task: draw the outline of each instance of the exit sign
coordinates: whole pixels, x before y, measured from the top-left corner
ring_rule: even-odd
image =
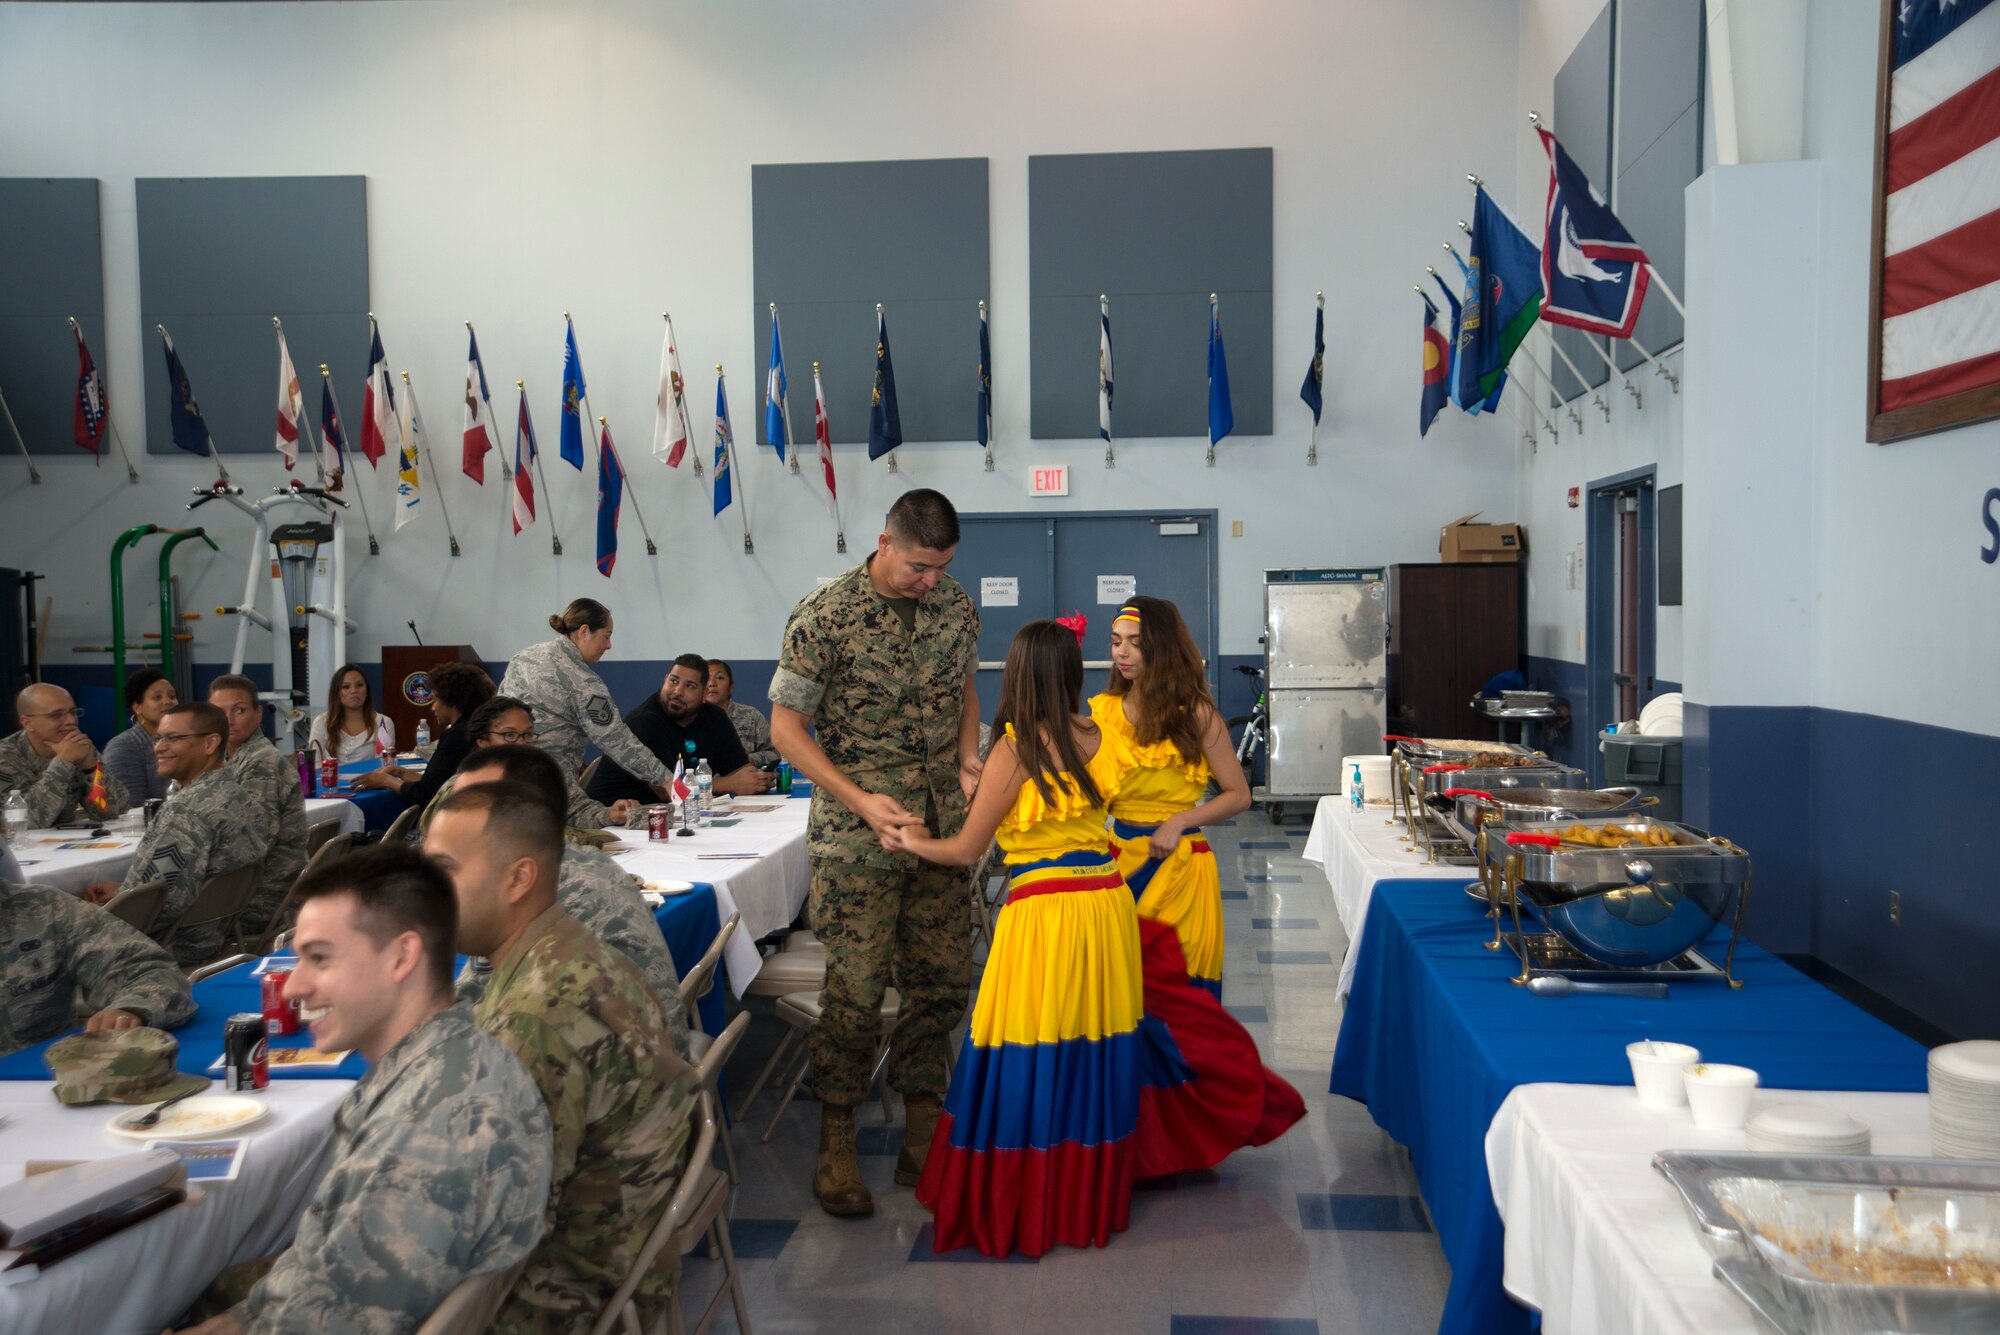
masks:
[[[1031,494],[1038,496],[1065,496],[1069,494],[1067,465],[1031,468]]]

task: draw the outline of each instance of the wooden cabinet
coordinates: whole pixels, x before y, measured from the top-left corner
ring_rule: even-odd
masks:
[[[1470,707],[1475,693],[1496,674],[1522,667],[1523,567],[1512,564],[1413,564],[1391,566],[1389,580],[1390,614],[1387,712],[1389,731],[1420,736],[1498,740],[1497,723]]]

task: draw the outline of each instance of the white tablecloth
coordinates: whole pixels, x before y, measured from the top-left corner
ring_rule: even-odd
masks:
[[[1694,1127],[1685,1109],[1659,1110],[1642,1107],[1632,1087],[1533,1083],[1515,1088],[1500,1107],[1485,1139],[1486,1159],[1496,1205],[1505,1227],[1505,1289],[1542,1312],[1547,1335],[1763,1335],[1752,1313],[1711,1274],[1711,1262],[1679,1194],[1650,1166],[1653,1153],[1668,1149],[1743,1152],[1745,1133],[1705,1131]],[[1758,1090],[1751,1110],[1790,1103],[1835,1107],[1871,1128],[1876,1155],[1927,1156],[1931,1151],[1926,1094]]]
[[[725,922],[732,912],[742,913],[741,923],[724,955],[731,988],[739,996],[761,967],[755,941],[792,924],[809,893],[811,873],[805,850],[810,801],[773,795],[742,799],[736,806],[774,806],[770,812],[741,812],[740,823],[730,827],[702,827],[691,837],[652,842],[646,830],[614,830],[622,847],[612,850],[620,866],[645,881],[679,880],[710,883],[716,888],[718,917]],[[754,856],[740,858],[709,855],[746,853]]]
[[[36,1278],[0,1289],[0,1331],[54,1335],[154,1335],[181,1313],[222,1268],[276,1251],[286,1243],[330,1156],[332,1114],[353,1083],[345,1080],[277,1080],[261,1095],[273,1109],[270,1117],[241,1134],[250,1141],[237,1180],[204,1186],[205,1200],[176,1207],[58,1263]],[[0,1184],[20,1180],[26,1160],[95,1160],[137,1150],[141,1143],[112,1136],[102,1128],[124,1105],[63,1106],[52,1098],[48,1081],[0,1081],[0,1113],[10,1118],[0,1129]]]
[[[79,895],[88,884],[97,881],[121,882],[132,861],[144,829],[143,814],[137,809],[107,824],[108,836],[91,840],[84,831],[30,830],[19,848],[13,849],[27,883],[43,885]],[[339,819],[341,833],[358,833],[364,829],[365,818],[357,804],[342,798],[313,798],[305,800],[307,826],[327,818]],[[64,843],[84,843],[109,847],[82,849],[62,849]]]
[[[1321,867],[1330,885],[1333,903],[1349,943],[1337,984],[1338,995],[1347,995],[1357,960],[1366,911],[1375,885],[1384,879],[1438,879],[1463,883],[1475,879],[1468,868],[1443,865],[1424,865],[1422,849],[1411,850],[1400,842],[1405,830],[1400,821],[1390,825],[1388,804],[1371,804],[1359,813],[1352,812],[1345,797],[1327,796],[1319,800],[1302,858]]]

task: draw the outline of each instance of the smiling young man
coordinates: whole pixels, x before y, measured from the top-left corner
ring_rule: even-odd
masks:
[[[813,1189],[824,1210],[835,1215],[869,1215],[874,1203],[859,1174],[853,1112],[867,1092],[880,1032],[879,1007],[892,977],[903,998],[889,1057],[889,1082],[906,1099],[907,1123],[895,1180],[913,1186],[920,1174],[946,1086],[949,1034],[964,1011],[971,982],[966,873],[884,850],[879,834],[909,824],[945,838],[959,830],[978,775],[977,613],[967,593],[945,573],[959,541],[958,518],[949,500],[934,490],[906,492],[890,509],[875,552],[861,564],[802,599],[788,621],[772,690],[772,736],[777,749],[814,787],[807,848],[813,868],[811,920],[829,955],[821,1018],[809,1038],[823,1121]]]
[[[262,731],[263,708],[254,683],[239,675],[221,675],[209,684],[209,702],[221,710],[227,720],[229,768],[251,798],[265,830],[267,843],[259,884],[240,918],[239,927],[246,938],[262,933],[306,863],[308,830],[304,802],[294,758],[281,754]]]
[[[99,753],[78,725],[82,712],[67,691],[48,684],[34,684],[25,688],[16,696],[15,707],[22,729],[0,741],[0,797],[18,788],[29,805],[29,825],[40,828],[85,816],[95,819],[117,816],[127,809],[129,794],[116,778],[101,770]]]
[[[274,1259],[225,1272],[202,1304],[228,1308],[196,1329],[200,1332],[413,1331],[461,1281],[474,1275],[509,1270],[529,1254],[542,1233],[551,1173],[551,1133],[544,1103],[517,1058],[475,1024],[469,1007],[453,1004],[451,982],[458,911],[449,879],[433,862],[408,846],[377,845],[328,862],[301,883],[294,945],[298,958],[285,994],[299,1004],[319,1048],[358,1050],[371,1065],[335,1114],[333,1160],[301,1219],[292,1245]],[[268,1269],[238,1302],[229,1301],[256,1272]]]

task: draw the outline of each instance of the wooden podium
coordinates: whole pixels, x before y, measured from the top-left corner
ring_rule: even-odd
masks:
[[[431,700],[427,674],[437,665],[448,662],[465,662],[484,667],[484,658],[470,645],[414,645],[410,646],[384,646],[382,652],[382,691],[378,709],[394,721],[398,750],[407,752],[413,748],[419,718],[429,720]],[[442,730],[432,724],[433,742]]]

